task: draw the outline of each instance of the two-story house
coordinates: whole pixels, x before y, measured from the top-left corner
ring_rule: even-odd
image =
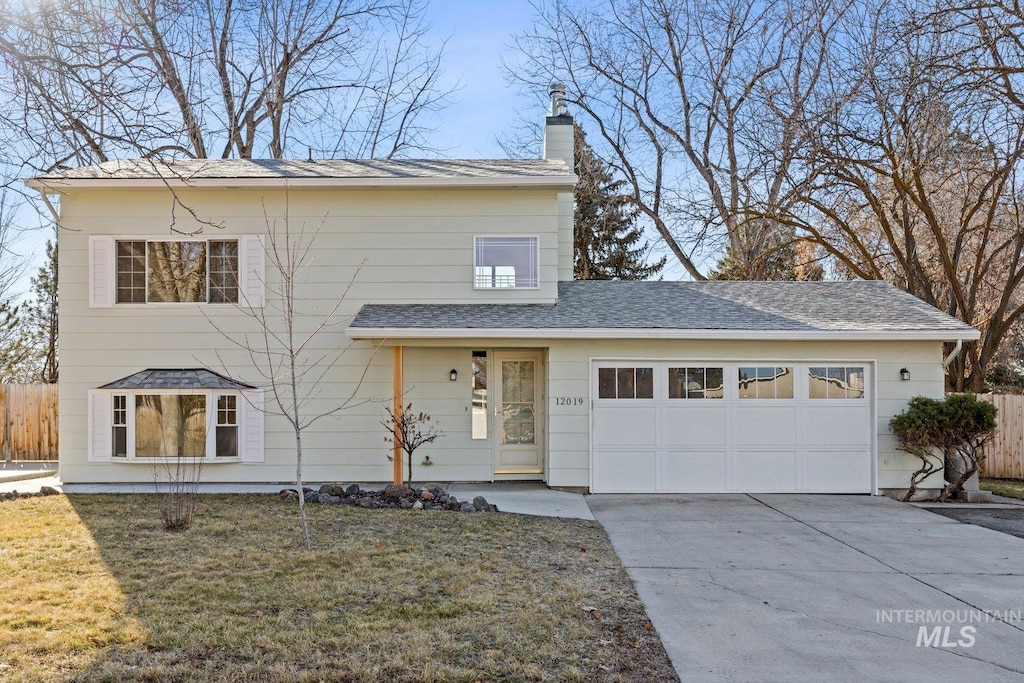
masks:
[[[349,345],[327,369],[307,411],[313,415],[350,400],[349,408],[305,430],[304,471],[307,481],[390,482],[394,473],[380,420],[396,395],[433,417],[446,436],[416,454],[434,463],[428,471],[415,461],[414,478],[433,481],[531,480],[601,492],[877,492],[906,488],[914,458],[897,451],[886,424],[914,395],[943,396],[943,343],[977,339],[977,331],[883,282],[573,282],[573,126],[556,89],[541,160],[260,161],[256,160],[117,161],[33,178],[27,182],[60,207],[60,473],[65,482],[150,482],[152,463],[178,456],[204,458],[204,482],[288,482],[294,475],[293,436],[284,420],[260,408],[268,405],[267,384],[235,341],[258,333],[249,312],[277,313],[280,276],[267,257],[269,235],[286,227],[315,239],[309,267],[300,274],[301,328],[307,332],[340,300],[341,323],[321,331],[313,343],[324,353]]]

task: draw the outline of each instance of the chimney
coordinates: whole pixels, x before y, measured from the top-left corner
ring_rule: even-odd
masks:
[[[566,103],[566,88],[564,84],[555,82],[549,86],[550,106],[544,131],[544,149],[543,158],[548,160],[561,159],[567,163],[570,173],[574,168],[574,131],[573,118],[569,115]]]
[[[566,106],[566,89],[564,84],[555,82],[550,85],[550,110],[546,119],[544,133],[544,151],[543,156],[545,160],[564,160],[567,165],[567,172],[574,175],[574,123]],[[557,193],[557,207],[558,262],[557,273],[558,281],[569,281],[573,279],[574,222],[574,197],[572,191]]]

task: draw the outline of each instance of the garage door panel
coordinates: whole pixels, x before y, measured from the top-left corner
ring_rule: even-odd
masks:
[[[805,408],[804,431],[804,444],[810,446],[870,446],[870,439],[866,427],[870,422],[870,411],[868,406],[863,404],[850,406],[838,405],[831,401],[829,405],[809,406]]]
[[[661,445],[666,447],[683,446],[720,445],[726,443],[727,429],[727,407],[723,404],[708,406],[704,405],[691,407],[674,405],[662,408],[663,412]]]
[[[732,490],[766,493],[773,492],[789,492],[797,490],[797,454],[792,451],[747,451],[735,453],[732,460]]]
[[[825,491],[839,493],[871,493],[871,471],[870,464],[864,456],[864,450],[854,450],[852,451],[809,451],[804,454],[803,485],[804,490],[813,491]]]
[[[733,411],[732,431],[735,444],[741,446],[794,446],[797,442],[796,406],[790,405],[754,406],[736,405]]]
[[[593,487],[595,492],[649,492],[655,490],[657,479],[656,465],[657,457],[655,451],[613,450],[594,451],[594,460]]]
[[[620,406],[605,408],[594,408],[594,442],[602,446],[647,445],[653,447],[656,442],[656,414],[653,406]]]
[[[726,490],[727,457],[725,451],[677,451],[667,450],[659,459],[658,486],[659,490],[670,492],[720,492]]]

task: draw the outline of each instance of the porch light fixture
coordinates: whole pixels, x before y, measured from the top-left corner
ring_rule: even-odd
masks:
[[[902,368],[900,371],[900,377],[902,381],[910,381],[910,371],[906,368]]]
[[[454,382],[457,381],[458,377],[458,373],[456,369],[451,369],[449,377],[450,377],[450,381]]]

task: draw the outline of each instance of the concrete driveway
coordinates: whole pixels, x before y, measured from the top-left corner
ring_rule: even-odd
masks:
[[[813,681],[1024,680],[1024,539],[969,525],[885,498],[858,496],[783,495],[596,495],[588,497],[592,511],[607,531],[683,680],[767,681]]]

